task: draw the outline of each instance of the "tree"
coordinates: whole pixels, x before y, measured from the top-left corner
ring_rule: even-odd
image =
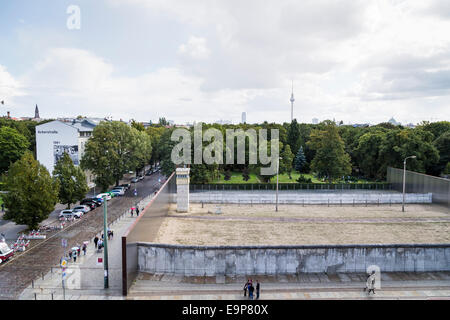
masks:
[[[3,200],[8,210],[4,215],[4,219],[11,220],[18,224],[25,224],[31,229],[37,229],[40,222],[48,218],[49,214],[53,211],[58,199],[58,194],[59,184],[57,180],[53,180],[45,167],[35,160],[31,152],[27,150],[18,161],[11,165],[5,180],[5,187],[8,192],[3,196]]]
[[[300,145],[300,131],[299,126],[296,119],[293,119],[293,120],[290,125],[287,134],[287,143],[290,146],[291,150],[298,150],[298,149]]]
[[[386,136],[386,133],[382,131],[376,131],[372,132],[369,132],[361,136],[358,141],[358,145],[355,151],[356,159],[359,167],[362,171],[363,175],[368,178],[374,178],[378,177],[381,178],[382,176],[379,171],[380,166],[379,151],[382,144]]]
[[[447,165],[450,161],[450,130],[440,135],[433,143],[433,144],[437,149],[439,153],[440,156],[438,164],[437,163],[436,168],[434,171],[435,174],[438,175],[443,172]]]
[[[78,167],[74,165],[70,157],[66,152],[55,165],[53,173],[53,179],[57,180],[60,187],[58,196],[60,203],[67,204],[67,208],[70,209],[70,205],[82,200],[85,196],[89,189],[86,181],[86,177],[83,171]]]
[[[115,183],[117,186],[124,173],[135,169],[136,161],[135,154],[136,146],[136,142],[132,141],[137,137],[133,133],[131,128],[125,123],[118,121],[104,121],[94,128],[92,136],[85,145],[85,152],[81,161],[81,167],[92,171],[96,177],[96,184],[100,186],[102,191],[106,191],[109,185]]]
[[[288,173],[289,179],[292,179],[291,174],[293,167],[293,161],[294,157],[293,153],[292,153],[289,145],[287,144],[284,148],[284,149],[281,155],[282,158],[280,162],[280,172],[284,173],[284,172]]]
[[[151,158],[152,151],[151,138],[146,132],[142,131],[138,131],[137,129],[131,128],[130,134],[132,135],[130,152],[132,156],[130,161],[132,166],[136,172],[136,174],[144,168],[146,164],[148,164]]]
[[[301,145],[300,148],[299,148],[296,156],[294,162],[294,169],[300,173],[301,173],[303,169],[306,164],[306,158],[303,151],[303,147]]]
[[[388,166],[399,168],[403,168],[403,164],[404,158],[414,155],[417,157],[408,161],[408,170],[424,173],[428,173],[439,160],[439,152],[433,144],[433,134],[429,132],[419,129],[403,129],[401,130],[392,130],[387,133],[381,144],[379,151],[379,176],[385,176],[387,171]]]
[[[15,129],[10,127],[0,127],[0,172],[4,172],[7,171],[10,165],[19,159],[28,148],[30,144],[25,137],[21,134]]]
[[[336,125],[330,121],[325,121],[323,130],[318,129],[311,131],[311,139],[308,143],[311,147],[316,150],[316,154],[311,164],[311,168],[319,174],[319,176],[323,176],[327,178],[330,183],[334,180],[340,177],[351,173],[351,167],[350,156],[345,151],[344,146],[344,142],[339,135]]]

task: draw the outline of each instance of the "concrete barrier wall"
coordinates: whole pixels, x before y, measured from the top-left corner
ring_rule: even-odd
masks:
[[[354,204],[361,204],[365,203],[374,204],[389,204],[402,203],[402,194],[397,192],[381,191],[320,191],[280,191],[278,200],[279,204]],[[255,204],[262,203],[275,203],[276,197],[274,191],[206,191],[204,192],[196,192],[190,194],[190,202],[193,203],[251,203]],[[432,203],[432,193],[410,193],[405,195],[405,203]],[[172,195],[171,201],[176,203],[176,195]]]
[[[405,189],[407,193],[433,193],[432,202],[435,203],[444,205],[450,208],[450,179],[441,178],[406,170]],[[399,192],[403,192],[403,169],[388,167],[387,172],[387,181],[392,184],[392,187]]]
[[[351,273],[356,272],[365,272],[370,265],[377,265],[382,272],[414,272],[437,271],[450,271],[450,244],[418,244],[366,245],[334,245],[312,246],[189,246],[146,243],[138,242],[137,246],[138,250],[138,268],[140,272],[173,274],[189,276],[209,276],[224,275],[228,276],[247,275],[264,275],[335,272]]]

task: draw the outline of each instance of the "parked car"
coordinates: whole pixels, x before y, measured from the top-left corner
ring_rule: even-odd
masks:
[[[110,191],[116,196],[120,196],[124,195],[124,190],[122,189],[114,189]]]
[[[136,177],[135,177],[131,179],[132,184],[133,183],[138,183],[136,182],[141,181]]]
[[[82,200],[80,203],[80,205],[88,206],[91,209],[89,210],[94,210],[98,205],[94,201],[90,200]]]
[[[4,242],[0,241],[0,263],[1,263],[8,260],[8,259],[14,255],[14,250],[13,250],[8,246],[6,242]]]
[[[122,192],[122,194],[124,194],[126,190],[126,188],[121,186],[116,186],[118,187],[114,187],[111,191],[118,190]]]
[[[153,172],[150,168],[145,174],[146,176],[150,176]]]
[[[98,198],[103,199],[104,196],[106,196],[106,200],[108,201],[111,200],[112,197],[111,196],[109,193],[102,193],[100,194],[99,194],[95,197]]]
[[[140,175],[139,177],[138,175],[138,181],[140,181],[144,179],[144,176]]]
[[[91,198],[86,198],[81,201],[88,201],[94,202],[97,206],[101,206],[103,204],[103,200],[102,198],[90,197]],[[82,204],[81,202],[79,203]]]
[[[81,212],[73,212],[72,210],[68,209],[64,210],[62,210],[59,215],[59,218],[63,218],[61,217],[68,218],[73,218],[71,217],[78,218],[82,218],[80,217],[84,214]]]
[[[112,191],[106,191],[105,193],[109,194],[111,197],[112,198],[118,195],[115,195],[117,194],[110,192]]]
[[[86,213],[90,211],[90,208],[88,206],[84,205],[77,205],[79,206],[75,206],[72,210],[73,212],[77,212],[80,211],[84,213]]]
[[[124,187],[126,191],[127,190],[129,189],[131,185],[128,183],[119,185],[120,187]]]

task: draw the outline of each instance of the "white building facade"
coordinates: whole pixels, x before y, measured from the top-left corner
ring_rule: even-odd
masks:
[[[72,122],[64,122],[57,120],[36,126],[36,152],[37,160],[49,170],[50,174],[52,174],[56,163],[66,151],[73,161],[74,165],[79,166],[82,157],[84,153],[85,145],[97,123],[91,121],[86,119],[81,120]],[[89,187],[94,187],[94,177],[89,171],[85,171],[87,182]]]

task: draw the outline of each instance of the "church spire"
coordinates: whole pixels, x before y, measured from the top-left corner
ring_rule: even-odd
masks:
[[[36,104],[35,110],[35,114],[34,118],[39,119],[40,118],[39,113],[38,105]]]

